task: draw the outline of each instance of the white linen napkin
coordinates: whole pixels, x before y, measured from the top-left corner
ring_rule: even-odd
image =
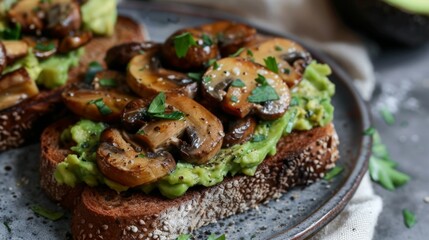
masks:
[[[359,38],[342,23],[333,10],[329,0],[260,0],[256,1],[246,0],[218,0],[214,1],[194,0],[177,0],[175,1],[197,3],[201,5],[209,5],[235,12],[255,23],[268,29],[293,33],[319,49],[325,52],[335,59],[349,74],[355,80],[354,82],[364,99],[368,100],[371,96],[375,83],[373,68],[367,52]],[[312,238],[319,240],[340,240],[344,239],[351,240],[368,240],[372,239],[377,220],[382,208],[382,199],[374,193],[367,173],[354,196],[343,211],[336,218]]]

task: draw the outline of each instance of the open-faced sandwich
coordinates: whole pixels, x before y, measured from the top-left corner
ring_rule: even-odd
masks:
[[[14,0],[0,2],[0,151],[20,146],[27,142],[36,141],[41,131],[49,122],[53,122],[53,112],[57,116],[61,109],[61,93],[65,84],[82,80],[82,76],[86,71],[88,65],[93,61],[102,61],[105,53],[113,45],[131,41],[142,41],[143,37],[139,25],[130,19],[122,17],[117,18],[116,0],[89,0],[85,1],[69,0]]]
[[[72,231],[74,239],[174,239],[179,235],[223,218],[245,211],[271,199],[278,198],[292,186],[309,184],[322,177],[326,171],[334,166],[338,156],[338,138],[333,125],[333,107],[330,100],[336,89],[327,77],[331,72],[329,66],[317,63],[305,49],[291,40],[257,35],[255,28],[242,24],[223,21],[177,31],[162,44],[147,42],[117,45],[107,51],[105,58],[108,69],[99,71],[91,81],[73,85],[62,94],[63,102],[76,115],[59,121],[45,129],[41,139],[41,186],[50,198],[73,210]]]

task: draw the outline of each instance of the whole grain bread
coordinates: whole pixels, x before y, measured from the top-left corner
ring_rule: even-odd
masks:
[[[0,152],[21,146],[27,143],[36,142],[42,130],[50,123],[54,122],[58,117],[63,115],[64,109],[61,99],[61,94],[64,88],[64,86],[53,90],[43,90],[36,96],[4,110],[0,111]],[[87,70],[87,65],[93,61],[103,62],[106,51],[114,45],[134,41],[143,41],[144,37],[140,25],[131,19],[126,17],[118,17],[118,19],[113,36],[107,37],[96,37],[90,43],[86,45],[84,54],[81,58],[78,66],[70,70],[69,75],[68,83],[80,81]]]
[[[73,211],[72,224],[72,232],[74,239],[174,239],[181,233],[186,233],[215,221],[253,208],[259,203],[278,198],[290,188],[297,185],[305,185],[313,182],[322,177],[327,170],[333,167],[339,156],[338,147],[338,139],[333,123],[323,127],[315,128],[309,131],[295,132],[281,139],[277,145],[277,155],[267,157],[257,170],[254,177],[241,175],[227,178],[220,184],[207,188],[194,188],[188,191],[184,196],[171,200],[165,198],[158,194],[145,195],[141,192],[128,192],[120,194],[104,187],[93,188],[85,186],[80,186],[73,188],[63,185],[58,185],[53,177],[53,173],[57,164],[63,161],[65,157],[70,151],[59,143],[59,138],[61,131],[73,122],[69,119],[59,121],[48,127],[43,133],[41,139],[41,145],[42,149],[40,170],[41,174],[41,186],[48,196]]]

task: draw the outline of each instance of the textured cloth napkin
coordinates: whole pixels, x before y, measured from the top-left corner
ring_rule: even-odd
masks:
[[[183,2],[197,3],[201,5],[209,5],[239,13],[254,23],[269,29],[292,33],[300,37],[312,45],[328,54],[349,73],[364,99],[368,100],[371,96],[375,83],[373,68],[367,52],[359,38],[342,23],[333,10],[329,0],[261,0],[257,1],[245,0],[218,0],[214,1],[194,0],[177,0]],[[377,220],[382,208],[382,199],[373,192],[368,174],[366,174],[354,196],[343,211],[330,223],[314,236],[313,239],[328,240],[346,239],[351,240],[367,240],[372,239]]]

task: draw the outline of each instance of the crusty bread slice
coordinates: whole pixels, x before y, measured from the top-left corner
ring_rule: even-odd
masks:
[[[9,149],[18,147],[28,143],[35,142],[40,134],[43,128],[54,121],[56,116],[60,116],[63,111],[61,97],[62,87],[52,90],[42,90],[41,93],[34,97],[26,100],[10,108],[0,111],[0,152]],[[98,37],[93,39],[90,43],[85,46],[85,52],[80,61],[79,66],[70,70],[69,75],[68,83],[75,82],[81,80],[87,69],[87,65],[92,61],[96,61],[103,63],[103,59],[107,50],[114,45],[134,41],[143,41],[144,37],[140,25],[136,22],[126,17],[119,17],[115,29],[114,35],[110,37]]]
[[[175,239],[179,233],[185,233],[202,226],[237,213],[242,212],[254,207],[259,203],[278,197],[295,185],[304,185],[312,182],[323,176],[327,169],[332,168],[339,155],[338,150],[338,139],[333,124],[307,131],[293,133],[281,139],[277,146],[277,154],[266,158],[259,167],[254,177],[240,175],[226,178],[221,184],[208,188],[194,188],[181,197],[176,199],[170,200],[156,194],[146,195],[140,192],[130,192],[119,194],[104,187],[94,188],[82,186],[73,189],[64,185],[57,185],[53,177],[53,172],[57,164],[62,161],[69,151],[59,145],[59,135],[64,128],[71,123],[71,120],[62,120],[52,125],[45,130],[41,139],[42,152],[41,167],[41,186],[50,197],[65,206],[73,209],[72,232],[75,239]]]

